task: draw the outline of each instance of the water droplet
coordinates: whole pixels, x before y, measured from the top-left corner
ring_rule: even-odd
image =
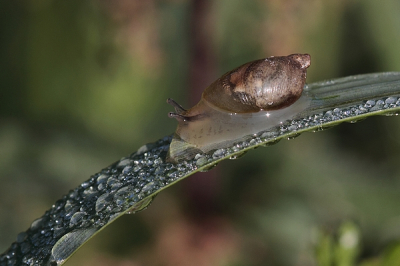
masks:
[[[217,166],[217,163],[216,163],[214,164],[213,164],[204,168],[199,171],[201,172],[206,172],[212,169]]]
[[[274,138],[279,135],[278,134],[276,131],[267,131],[269,132],[265,132],[261,134],[261,138],[269,139]]]
[[[374,105],[371,109],[370,107],[370,112],[378,111],[383,109],[385,104],[386,103],[382,100],[377,100],[375,104],[375,107]]]
[[[70,227],[71,227],[81,222],[86,214],[85,212],[77,212],[73,214],[70,220]]]
[[[121,168],[126,166],[129,165],[133,164],[133,161],[132,160],[127,158],[123,158],[117,165],[118,168]]]
[[[164,163],[163,162],[161,158],[158,158],[154,160],[154,164],[157,165]]]
[[[123,184],[120,182],[115,182],[110,186],[112,187],[110,187],[112,191],[114,191],[121,187]]]
[[[120,186],[120,183],[117,177],[113,176],[114,177],[110,177],[107,181],[107,185],[111,187],[115,184],[117,184],[117,186]]]
[[[302,134],[299,133],[297,134],[293,134],[288,136],[287,139],[287,140],[291,140],[296,138]]]
[[[333,125],[329,126],[319,126],[313,130],[311,131],[314,132],[318,132],[322,131],[327,130],[333,127]]]
[[[399,112],[387,112],[383,115],[388,116],[398,116],[399,114]]]
[[[376,101],[376,105],[381,106],[382,106],[386,103],[384,101],[380,99],[381,100]]]
[[[114,201],[119,205],[123,204],[125,201],[130,200],[134,198],[136,194],[135,191],[135,186],[127,186],[118,190],[114,195]]]
[[[288,130],[291,131],[296,131],[297,129],[297,125],[292,125],[288,127]]]
[[[154,172],[156,175],[162,175],[165,171],[164,167],[160,166],[161,167],[157,167]]]
[[[32,223],[30,227],[31,230],[33,231],[37,230],[41,227],[43,222],[44,222],[44,218],[42,217],[40,218],[39,218],[32,222]]]
[[[65,211],[68,212],[72,209],[74,205],[72,201],[71,200],[67,200],[65,205],[64,208]]]
[[[132,171],[132,166],[127,166],[123,168],[122,172],[123,174],[127,174]]]
[[[334,108],[333,110],[333,114],[334,113],[338,114],[342,112],[343,111],[339,108]]]
[[[388,97],[385,101],[386,104],[395,104],[397,100],[397,98],[395,97]]]
[[[56,265],[60,265],[64,263],[66,259],[70,257],[76,250],[94,234],[98,230],[95,228],[88,228],[86,229],[81,229],[68,233],[58,240],[54,246],[51,251],[51,255],[47,264],[48,265],[55,265],[50,263],[56,263]]]
[[[102,184],[99,184],[97,188],[99,191],[103,191],[106,187],[104,183],[100,183]]]
[[[156,143],[149,143],[147,144],[146,144],[142,146],[138,149],[136,153],[139,155],[147,152],[156,147]]]
[[[215,159],[221,157],[223,157],[225,155],[226,151],[226,149],[218,149],[213,153],[212,157]]]
[[[103,210],[106,206],[110,204],[111,200],[111,195],[108,193],[106,193],[102,195],[97,199],[95,206],[96,212],[99,212]]]
[[[25,241],[26,237],[27,239],[27,234],[26,232],[22,232],[18,234],[17,237],[17,242],[20,243],[24,241]]]
[[[200,167],[208,163],[208,159],[204,156],[200,156],[196,161],[196,165]]]
[[[108,222],[109,223],[116,219],[120,214],[121,216],[121,212],[117,212],[117,213],[112,214],[109,219]]]
[[[98,176],[97,179],[97,183],[99,184],[105,182],[106,182],[109,177],[108,175],[102,174]]]
[[[85,198],[93,196],[99,192],[95,189],[93,188],[95,187],[91,186],[87,188],[83,191],[83,195]]]
[[[57,239],[58,238],[63,235],[64,235],[67,230],[65,227],[61,226],[56,226],[58,227],[54,227],[53,232],[53,237]]]
[[[141,191],[143,193],[147,193],[152,191],[155,187],[155,183],[154,182],[150,182],[144,186],[143,187]]]
[[[27,255],[28,256],[24,256],[22,259],[22,263],[26,265],[34,265],[33,258],[31,256]]]
[[[127,214],[134,214],[140,211],[142,211],[146,209],[152,202],[156,196],[155,194],[154,196],[150,197],[148,197],[134,204],[126,213]]]
[[[370,108],[374,106],[375,105],[375,101],[373,100],[369,100],[365,103],[364,107],[369,109]]]
[[[90,182],[86,181],[82,183],[81,186],[81,187],[86,188],[90,186]]]
[[[179,173],[177,170],[178,169],[173,168],[169,170],[167,174],[167,176],[171,178],[175,178],[178,177]]]
[[[70,211],[69,211],[65,213],[65,217],[66,219],[70,219],[73,215],[74,214],[79,210],[79,206],[75,206],[71,208]]]
[[[258,144],[258,142],[262,142],[260,141],[262,140],[255,138],[253,140],[252,138],[249,142],[249,145],[252,146],[254,146]],[[255,148],[257,148],[256,146]]]
[[[248,151],[243,151],[245,152],[241,152],[231,156],[231,157],[228,158],[232,160],[238,159],[245,155],[247,152]]]
[[[364,120],[367,118],[356,118],[358,119],[354,119],[350,121],[348,122],[350,123],[356,123]]]

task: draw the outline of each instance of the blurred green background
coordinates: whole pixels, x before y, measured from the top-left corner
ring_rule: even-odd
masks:
[[[210,0],[72,0],[66,1],[36,0],[0,1],[0,252],[6,250],[20,231],[26,230],[32,221],[42,215],[54,202],[93,174],[148,142],[152,142],[174,131],[177,123],[166,115],[173,108],[164,101],[170,96],[187,108],[198,102],[202,89],[225,72],[248,61],[273,55],[287,55],[293,53],[310,53],[313,61],[308,71],[307,83],[354,74],[400,70],[400,2],[396,0],[377,1],[369,0],[272,0],[266,1]],[[353,220],[359,228],[361,236],[360,262],[374,266],[387,247],[400,240],[400,125],[398,117],[374,117],[357,124],[344,124],[325,132],[305,134],[298,138],[253,151],[237,161],[225,161],[211,171],[193,176],[162,192],[147,210],[136,215],[125,215],[88,242],[65,265],[316,265],[314,251],[318,229],[332,234],[343,221]]]

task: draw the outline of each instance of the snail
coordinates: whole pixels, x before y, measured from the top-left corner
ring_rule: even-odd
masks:
[[[170,146],[167,157],[167,161],[174,162],[191,159],[199,152],[205,153],[215,149],[226,147],[246,136],[274,127],[291,118],[306,108],[311,100],[307,97],[301,97],[306,78],[306,71],[310,64],[310,54],[293,54],[291,55],[265,58],[247,63],[225,74],[205,89],[199,102],[193,107],[187,110],[170,98],[166,101],[175,108],[175,112],[170,112],[168,117],[175,118],[179,123]]]

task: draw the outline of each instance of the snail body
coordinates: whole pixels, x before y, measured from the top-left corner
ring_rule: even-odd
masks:
[[[288,56],[272,57],[247,63],[225,74],[205,89],[198,104],[187,110],[171,99],[166,101],[175,107],[175,112],[170,112],[169,116],[178,119],[178,126],[168,152],[168,161],[175,162],[184,159],[190,159],[200,152],[206,152],[228,146],[244,137],[278,125],[282,122],[291,118],[308,106],[310,99],[306,97],[301,97],[306,78],[306,70],[310,64],[310,56],[306,54],[293,54]]]

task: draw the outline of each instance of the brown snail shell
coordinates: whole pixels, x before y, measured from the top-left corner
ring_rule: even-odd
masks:
[[[190,109],[186,110],[170,98],[166,101],[175,107],[175,112],[168,115],[177,119],[179,124],[168,153],[168,161],[176,162],[182,159],[192,159],[197,152],[205,152],[227,146],[245,136],[264,130],[292,117],[307,106],[307,99],[297,102],[302,93],[306,78],[306,71],[310,64],[310,54],[294,54],[287,56],[271,57],[247,63],[225,74],[205,89],[199,103]]]

